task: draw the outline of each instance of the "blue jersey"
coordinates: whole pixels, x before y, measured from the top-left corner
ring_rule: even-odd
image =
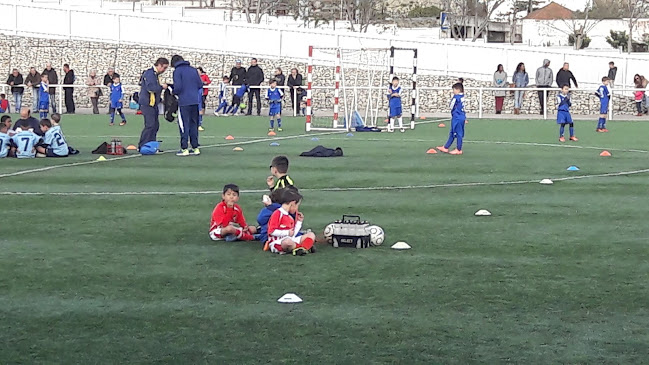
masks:
[[[563,112],[569,112],[570,107],[571,105],[570,96],[568,95],[558,94],[557,99],[558,111]]]
[[[237,90],[235,95],[241,99],[248,90],[248,86],[246,84],[242,84]]]
[[[22,130],[12,137],[13,142],[16,146],[16,157],[21,158],[34,158],[36,153],[35,146],[39,144],[41,140],[39,136],[28,130],[24,131]]]
[[[7,157],[11,143],[10,142],[11,139],[8,134],[0,132],[0,158],[2,158]]]
[[[283,91],[277,88],[269,88],[267,92],[267,97],[271,104],[275,104],[280,103],[283,96]]]
[[[451,100],[450,106],[452,118],[453,120],[460,121],[463,123],[466,119],[466,114],[464,108],[464,94],[458,94],[453,96]]]
[[[123,92],[122,85],[120,84],[114,84],[114,83],[110,85],[110,106],[111,108],[120,109],[123,107],[123,102],[120,101],[123,100]]]
[[[596,92],[596,94],[599,98],[601,103],[608,103],[608,102],[610,98],[610,90],[607,85],[601,85]]]
[[[51,149],[53,153],[59,156],[67,156],[69,152],[68,149],[68,145],[62,132],[60,126],[54,126],[45,133],[44,139],[44,143]]]
[[[40,101],[49,100],[49,91],[48,84],[44,82],[41,82],[39,89],[39,99]]]
[[[396,117],[401,115],[402,111],[401,94],[402,88],[399,86],[396,87],[390,86],[388,90],[388,94],[387,96],[389,101],[390,117]],[[399,94],[395,96],[393,94]]]

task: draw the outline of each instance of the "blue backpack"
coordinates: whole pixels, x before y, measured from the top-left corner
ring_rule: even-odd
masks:
[[[141,146],[139,152],[143,155],[154,155],[158,151],[160,144],[160,142],[156,141],[152,141],[146,143]]]

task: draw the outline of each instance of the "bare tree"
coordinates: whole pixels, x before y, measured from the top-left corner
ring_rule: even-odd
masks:
[[[591,12],[593,8],[592,4],[588,4],[583,12],[574,13],[569,19],[562,19],[558,25],[553,22],[549,23],[549,26],[554,29],[566,34],[570,37],[574,37],[574,49],[578,50],[582,48],[583,42],[587,35],[602,19],[592,19]]]
[[[497,9],[507,1],[505,0],[443,0],[443,6],[445,10],[450,13],[449,20],[452,35],[454,39],[460,39],[465,40],[467,36],[466,31],[472,18],[475,31],[472,38],[473,43],[477,40],[487,28],[490,20],[494,16]]]
[[[507,0],[486,0],[481,2],[476,0],[477,4],[474,19],[475,30],[474,35],[472,41],[474,42],[481,36],[482,32],[486,30],[490,20],[495,13],[496,9],[498,9]]]
[[[254,23],[259,24],[265,14],[272,14],[274,9],[275,9],[283,2],[280,0],[233,0],[231,3],[232,10],[240,11],[244,13],[246,17],[247,23],[253,23],[253,14],[254,16]]]
[[[633,49],[633,31],[637,24],[639,19],[647,16],[649,12],[649,0],[622,0],[622,5],[625,15],[628,19],[629,34],[627,47],[628,53],[631,53]]]

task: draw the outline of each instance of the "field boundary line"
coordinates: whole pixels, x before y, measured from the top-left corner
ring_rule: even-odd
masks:
[[[537,179],[533,180],[518,180],[494,182],[474,182],[415,185],[393,186],[355,187],[308,188],[300,189],[300,191],[307,192],[339,192],[362,191],[375,191],[408,190],[463,187],[494,186],[532,184],[539,184],[540,180]],[[148,195],[152,196],[161,195],[205,195],[222,194],[221,190],[210,190],[206,191],[189,191],[167,192],[163,191],[121,192],[6,192],[2,195],[25,195],[42,196],[46,195],[65,196],[104,196],[117,195],[129,196]],[[588,175],[570,176],[550,179],[556,182],[595,178],[626,176],[649,173],[649,168],[645,169],[617,172]],[[257,189],[245,190],[239,191],[243,194],[267,193],[268,189]]]

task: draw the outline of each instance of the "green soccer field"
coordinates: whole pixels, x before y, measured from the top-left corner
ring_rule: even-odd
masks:
[[[125,144],[137,143],[143,121],[133,116],[125,128],[107,126],[107,116],[74,116],[62,120],[68,142],[83,153],[67,159],[0,160],[0,178],[4,216],[0,237],[0,363],[112,364],[141,363],[232,364],[282,363],[299,364],[562,363],[625,364],[646,362],[649,355],[648,223],[649,122],[608,122],[611,133],[596,134],[594,122],[575,122],[579,142],[559,144],[555,121],[475,120],[466,126],[465,155],[426,154],[427,149],[444,143],[449,129],[426,123],[406,133],[305,134],[302,119],[287,119],[285,131],[276,138],[266,137],[267,118],[206,118],[201,156],[180,158],[170,153],[145,157],[133,155],[97,163],[89,151],[113,136],[121,136]],[[304,194],[305,227],[318,231],[343,214],[357,214],[384,228],[387,242],[381,247],[359,250],[318,245],[318,252],[304,257],[281,256],[262,251],[259,243],[211,243],[207,234],[211,212],[225,183],[237,183],[243,191],[240,202],[249,223],[256,221],[271,158],[284,153],[290,158],[290,174]],[[318,144],[344,149],[344,158],[310,159],[297,156]],[[164,150],[178,150],[177,126],[163,122],[160,134]],[[295,305],[276,302],[286,292],[296,292],[305,302]],[[391,243],[406,240],[413,248],[407,251],[390,250]],[[474,217],[478,209],[490,209],[492,217]],[[542,178],[554,179],[554,185],[539,185]],[[613,157],[598,156],[606,148]],[[565,171],[572,164],[581,171]],[[236,140],[223,140],[230,133]],[[281,146],[268,146],[275,139]]]

